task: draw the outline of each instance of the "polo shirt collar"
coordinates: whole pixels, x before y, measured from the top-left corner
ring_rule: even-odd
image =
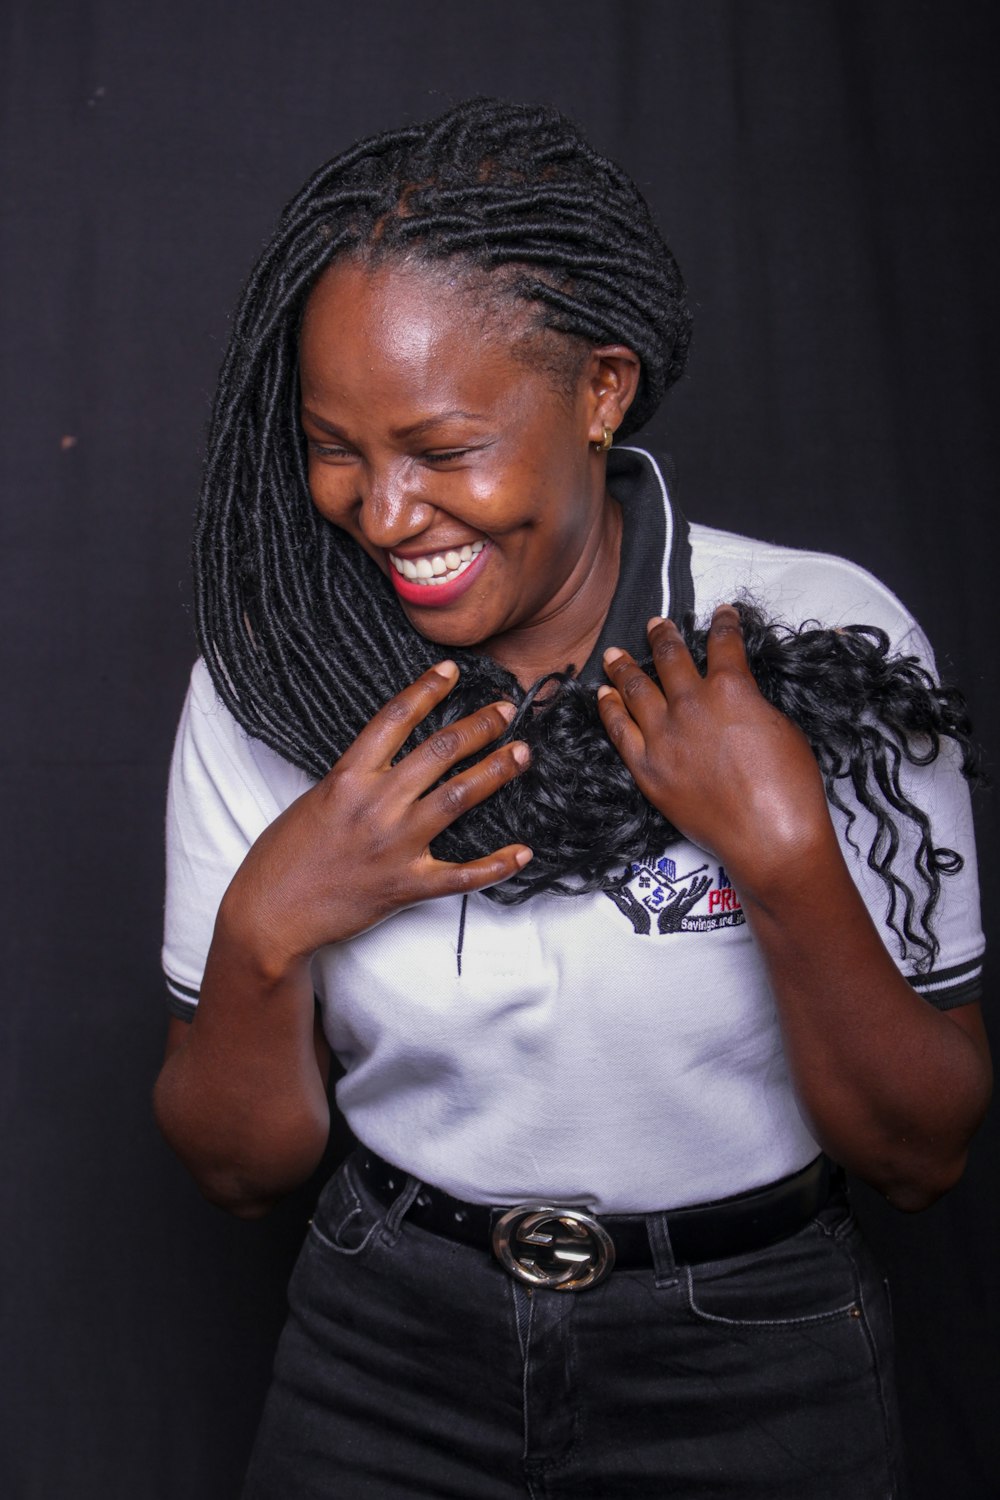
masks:
[[[602,662],[604,651],[612,645],[622,647],[640,660],[649,655],[645,629],[649,617],[662,613],[680,624],[694,608],[689,525],[669,494],[668,474],[672,483],[671,461],[638,448],[621,447],[610,450],[607,463],[608,490],[621,506],[623,524],[618,586],[597,642],[579,677],[588,684],[607,681]]]

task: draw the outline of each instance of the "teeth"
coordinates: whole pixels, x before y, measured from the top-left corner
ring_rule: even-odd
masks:
[[[459,549],[452,549],[443,554],[424,556],[415,560],[399,558],[389,552],[390,562],[397,572],[409,580],[425,585],[434,586],[450,582],[462,574],[483,549],[485,542],[480,540],[472,544],[465,544]]]

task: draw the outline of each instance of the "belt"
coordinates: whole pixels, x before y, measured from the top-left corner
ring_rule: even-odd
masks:
[[[569,1292],[597,1284],[613,1269],[653,1267],[648,1221],[665,1219],[675,1263],[690,1264],[727,1258],[765,1247],[800,1231],[825,1204],[842,1173],[822,1154],[804,1168],[771,1184],[728,1198],[654,1214],[592,1215],[584,1210],[537,1202],[498,1207],[464,1202],[433,1186],[421,1185],[405,1215],[411,1223],[438,1236],[491,1252],[511,1275],[531,1285]],[[351,1162],[375,1199],[389,1208],[408,1180],[407,1174],[362,1146]]]

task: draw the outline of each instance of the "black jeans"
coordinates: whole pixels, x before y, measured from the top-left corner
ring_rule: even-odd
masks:
[[[351,1500],[355,1497],[443,1500],[610,1500],[672,1496],[719,1500],[882,1500],[899,1494],[888,1301],[842,1194],[799,1234],[761,1252],[696,1266],[675,1266],[662,1216],[648,1216],[656,1269],[613,1272],[606,1282],[580,1293],[533,1292],[509,1276],[490,1256],[416,1229],[403,1218],[420,1184],[401,1176],[401,1194],[388,1212],[370,1198],[348,1162],[327,1186],[291,1283],[289,1315],[244,1492],[244,1500]]]

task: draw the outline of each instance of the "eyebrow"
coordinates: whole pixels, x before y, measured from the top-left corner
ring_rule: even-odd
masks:
[[[395,430],[393,436],[400,438],[419,436],[436,426],[457,420],[467,420],[474,421],[483,420],[482,414],[457,409],[438,413],[414,423]]]
[[[406,438],[419,436],[438,425],[457,420],[483,421],[483,414],[458,409],[441,412],[394,430],[392,434],[394,438]],[[336,436],[343,436],[341,429],[334,424],[327,422],[311,409],[303,405],[301,414],[324,431]]]

